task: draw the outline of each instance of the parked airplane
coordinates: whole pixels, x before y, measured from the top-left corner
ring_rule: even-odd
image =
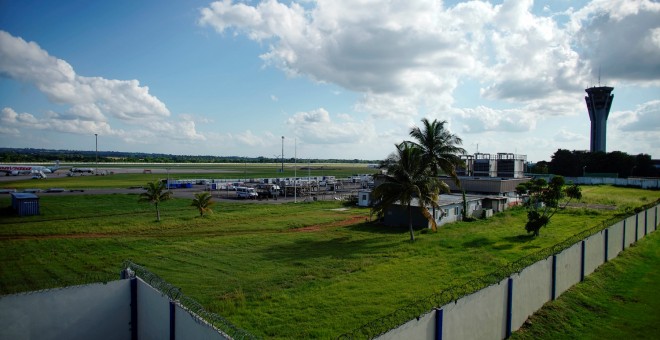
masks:
[[[12,175],[14,176],[22,174],[28,174],[41,172],[42,173],[52,173],[56,171],[56,170],[60,168],[59,161],[56,161],[54,166],[49,167],[45,166],[29,165],[20,165],[4,164],[0,164],[0,172],[4,172],[7,176]]]

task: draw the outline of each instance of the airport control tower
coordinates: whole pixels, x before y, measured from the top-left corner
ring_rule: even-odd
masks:
[[[613,87],[600,86],[598,87],[592,87],[585,90],[589,96],[585,97],[591,123],[591,130],[590,151],[593,152],[599,151],[606,152],[606,129],[608,116],[611,108],[613,97],[611,93],[613,91]]]

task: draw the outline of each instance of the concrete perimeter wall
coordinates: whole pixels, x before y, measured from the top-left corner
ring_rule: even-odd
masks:
[[[581,271],[582,243],[579,242],[555,255],[556,261],[556,270],[555,293],[555,297],[560,295],[581,280]]]
[[[539,309],[548,301],[552,300],[552,257],[540,261],[524,269],[520,273],[511,275],[512,283],[512,292],[511,327],[515,329],[519,328],[535,311]]]
[[[169,298],[149,285],[141,279],[137,278],[137,301],[138,339],[168,339],[170,332],[169,326],[170,322]]]
[[[584,266],[583,276],[589,275],[595,271],[600,265],[604,263],[605,249],[605,236],[604,238],[605,231],[603,230],[589,237],[584,240],[585,251]]]
[[[633,243],[637,241],[636,235],[637,229],[637,219],[636,215],[634,215],[629,217],[624,220],[625,225],[624,242],[626,248],[633,244]]]
[[[4,296],[0,297],[0,339],[93,339],[97,340],[110,339],[131,339],[130,324],[130,288],[128,280],[120,280],[111,282],[77,286]]]
[[[441,313],[438,317],[438,321],[441,325],[441,339],[502,339],[506,334],[506,321],[508,278],[495,285],[492,285],[472,294],[466,296],[435,311],[434,314]]]
[[[139,278],[109,282],[10,295],[0,297],[0,339],[92,339],[96,340],[113,339],[131,339],[133,334],[132,324],[137,321],[136,335],[138,339],[172,339],[170,331],[174,331],[174,339],[230,339],[212,326]],[[132,298],[137,300],[133,310]]]
[[[607,236],[608,240],[607,245],[608,245],[607,252],[607,259],[608,261],[616,257],[620,252],[624,250],[623,241],[623,220],[611,226],[608,230]]]
[[[434,338],[437,314],[433,311],[422,316],[418,319],[413,319],[393,330],[379,337],[379,339],[387,340],[410,339],[422,339],[433,340]]]
[[[495,284],[436,309],[420,318],[411,321],[382,335],[380,339],[503,339],[522,326],[529,316],[538,310],[546,303],[556,298],[575,284],[583,280],[585,276],[595,271],[599,266],[618,255],[622,250],[656,229],[659,221],[658,205],[620,221],[578,242],[557,254],[537,262]]]

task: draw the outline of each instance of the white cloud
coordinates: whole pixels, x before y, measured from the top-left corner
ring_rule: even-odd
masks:
[[[356,122],[351,120],[337,121],[333,121],[328,111],[322,108],[310,111],[297,113],[290,117],[286,123],[293,127],[294,134],[307,144],[350,144],[359,143],[371,139],[375,136],[375,130],[372,124],[361,122]]]
[[[587,140],[587,138],[584,134],[580,134],[569,131],[565,129],[560,129],[554,137],[555,140],[559,142],[570,142],[583,141]]]
[[[27,42],[4,31],[0,31],[0,74],[19,81],[32,84],[48,97],[53,103],[68,105],[69,109],[62,113],[48,111],[41,117],[28,113],[17,114],[12,108],[4,108],[0,117],[3,123],[13,127],[9,132],[14,134],[22,128],[28,128],[40,130],[51,130],[65,133],[80,134],[98,133],[108,136],[116,136],[130,142],[156,142],[157,132],[165,138],[183,141],[190,140],[205,140],[204,136],[198,133],[195,128],[195,122],[191,115],[183,115],[176,121],[168,120],[170,113],[164,103],[149,93],[149,87],[141,86],[137,80],[115,80],[98,77],[85,77],[76,74],[72,66],[65,61],[51,56],[34,42]],[[111,128],[112,120],[131,126],[136,130],[128,131]]]
[[[479,106],[474,109],[467,109],[455,110],[458,114],[456,118],[455,124],[462,127],[462,132],[467,133],[477,133],[489,131],[510,132],[525,132],[533,130],[536,126],[537,118],[532,113],[522,110],[514,110],[510,109],[504,110],[497,110],[483,106]]]
[[[160,117],[166,117],[171,115],[165,105],[154,96],[149,93],[148,87],[141,86],[137,80],[111,80],[98,77],[85,77],[76,74],[72,66],[65,61],[51,56],[34,42],[27,42],[21,38],[15,37],[4,31],[0,31],[0,73],[16,80],[33,84],[54,103],[71,105],[69,113],[81,119],[104,120],[108,114],[123,120],[139,120]]]
[[[591,79],[597,79],[599,70],[604,80],[608,81],[615,80],[631,82],[648,82],[658,84],[660,75],[660,3],[647,0],[632,1],[628,0],[596,0],[573,14],[571,28],[575,33],[576,39],[575,43],[583,59],[589,62],[591,66]]]
[[[609,120],[617,122],[614,126],[622,131],[641,131],[660,132],[660,100],[654,100],[637,106],[635,110],[631,111],[626,111],[613,113]]]
[[[268,0],[253,5],[225,0],[216,2],[201,10],[199,22],[221,33],[243,34],[269,48],[261,57],[265,63],[279,68],[289,75],[304,75],[316,81],[331,83],[363,95],[355,104],[355,110],[370,113],[374,119],[408,123],[427,113],[453,111],[454,94],[461,79],[470,78],[482,83],[480,94],[485,99],[506,102],[511,109],[464,108],[455,110],[463,113],[468,131],[488,131],[502,129],[509,131],[529,131],[536,125],[530,117],[574,115],[582,97],[579,93],[594,80],[594,64],[600,63],[612,77],[633,82],[644,77],[649,81],[660,79],[660,17],[660,4],[646,0],[594,1],[578,12],[570,8],[562,13],[553,13],[547,8],[538,14],[532,12],[533,0],[506,0],[496,5],[482,1],[467,1],[446,7],[440,1],[420,0],[394,1],[320,0],[304,5]],[[486,122],[469,113],[485,109],[492,121]]]

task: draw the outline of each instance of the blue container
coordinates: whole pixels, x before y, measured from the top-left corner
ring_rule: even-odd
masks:
[[[34,194],[30,193],[11,193],[12,199],[12,208],[17,212],[19,216],[25,216],[38,215],[40,214],[39,197]]]

